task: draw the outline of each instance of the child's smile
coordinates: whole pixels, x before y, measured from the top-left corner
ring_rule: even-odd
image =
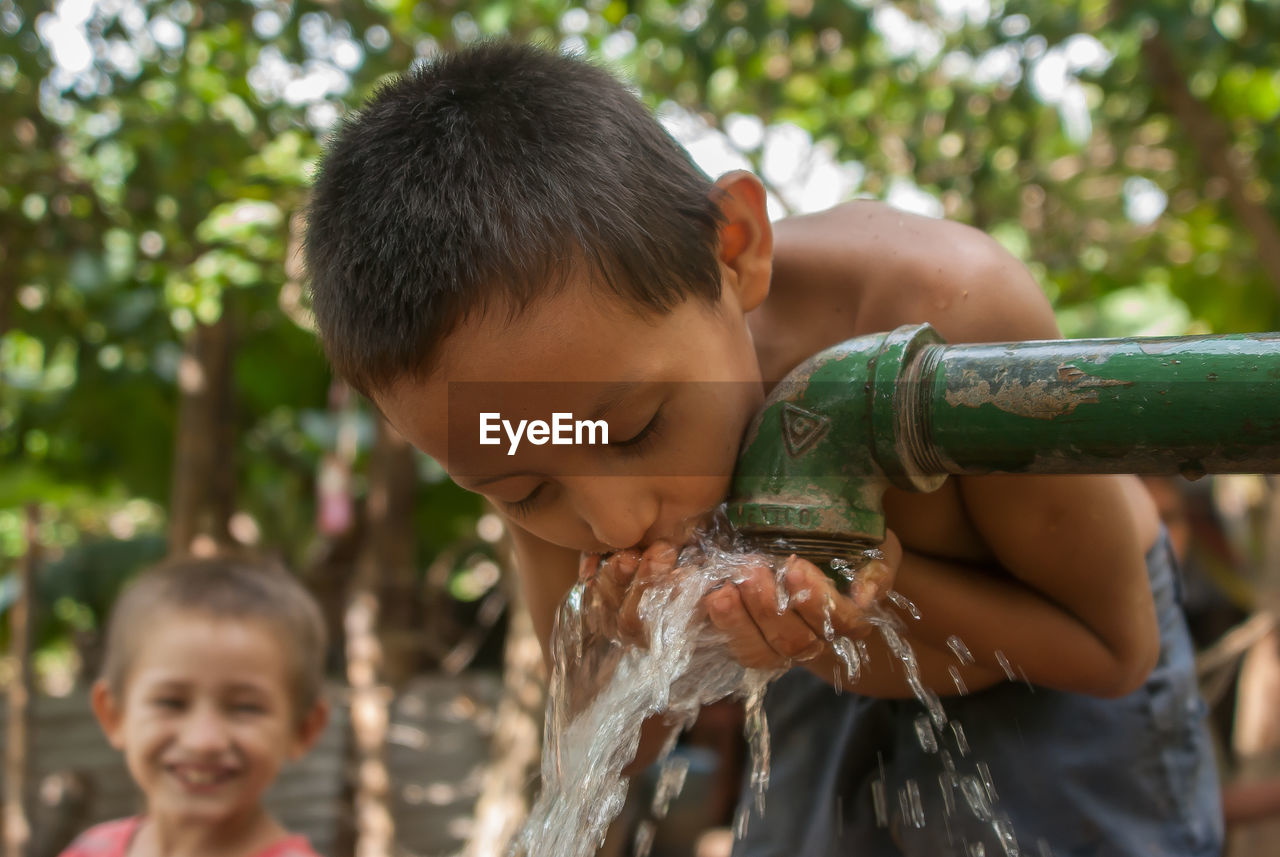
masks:
[[[261,812],[259,800],[284,763],[302,750],[290,689],[290,669],[278,637],[264,622],[219,620],[196,612],[182,611],[168,617],[149,630],[147,644],[140,649],[128,677],[122,699],[113,704],[114,716],[105,725],[112,743],[124,751],[129,769],[147,798],[147,815],[157,820],[192,825],[249,822]]]

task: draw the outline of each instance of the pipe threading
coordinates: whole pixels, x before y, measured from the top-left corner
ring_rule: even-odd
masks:
[[[913,354],[903,369],[896,386],[894,401],[896,431],[901,443],[900,453],[905,477],[909,483],[921,476],[929,476],[949,473],[937,445],[932,441],[930,428],[933,415],[932,380],[937,369],[942,362],[945,345],[926,345]]]
[[[856,570],[866,562],[865,552],[875,547],[874,543],[861,539],[799,535],[782,531],[757,531],[750,534],[749,542],[756,549],[763,553],[779,556],[794,554],[812,563],[830,575],[833,568],[833,561],[847,563],[849,568]]]

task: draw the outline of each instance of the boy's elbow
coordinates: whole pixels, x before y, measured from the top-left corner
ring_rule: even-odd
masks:
[[[1106,698],[1119,698],[1134,692],[1143,686],[1158,662],[1160,651],[1160,643],[1158,633],[1151,635],[1145,635],[1140,645],[1136,645],[1126,652],[1117,655],[1115,667],[1110,672],[1108,679],[1098,690],[1097,695]]]

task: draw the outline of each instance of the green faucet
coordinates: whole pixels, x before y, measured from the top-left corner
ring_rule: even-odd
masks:
[[[1057,474],[1088,473],[1182,474],[1191,478],[1210,473],[1280,473],[1280,333],[1187,337],[1039,341],[947,346],[929,325],[918,325],[853,339],[820,353],[799,366],[776,387],[749,428],[734,477],[728,508],[730,520],[754,543],[771,552],[796,552],[823,566],[881,542],[886,532],[881,498],[887,485],[915,491],[935,491],[950,474],[1025,473]]]

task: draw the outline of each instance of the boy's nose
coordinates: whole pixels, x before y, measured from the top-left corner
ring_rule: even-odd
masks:
[[[228,734],[224,720],[220,713],[210,706],[201,706],[193,709],[185,720],[181,729],[180,740],[184,749],[194,752],[203,752],[220,751],[226,747],[228,740]]]
[[[608,478],[596,476],[582,478],[580,486],[574,486],[578,514],[591,527],[593,538],[602,546],[614,551],[634,547],[644,543],[658,517],[660,504],[656,494],[647,490],[643,481],[632,477]]]

